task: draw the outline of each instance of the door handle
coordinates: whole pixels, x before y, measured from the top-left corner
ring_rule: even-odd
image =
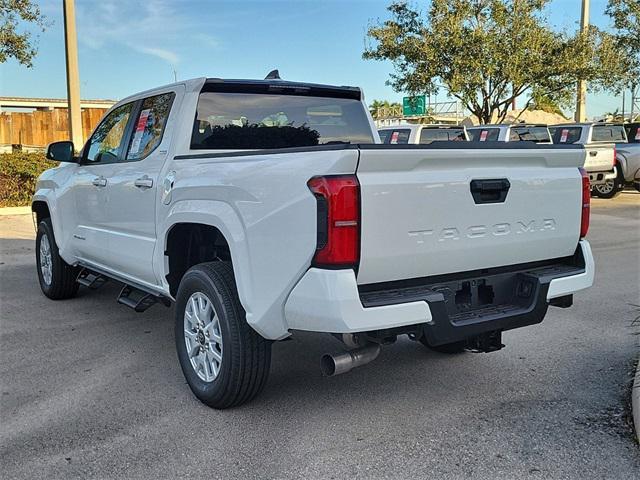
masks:
[[[470,190],[475,203],[477,204],[496,203],[503,203],[505,200],[511,185],[507,178],[500,179],[472,180],[470,183]]]
[[[591,156],[596,156],[597,154],[597,152],[595,151],[590,151],[589,154]]]
[[[99,177],[97,177],[92,180],[92,184],[97,187],[106,187],[107,183],[107,181],[105,177],[101,176]]]
[[[141,189],[147,189],[152,187],[153,185],[153,180],[147,176],[146,175],[140,178],[139,178],[134,181],[134,186]]]

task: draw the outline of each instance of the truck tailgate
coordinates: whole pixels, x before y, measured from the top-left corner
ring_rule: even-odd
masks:
[[[614,164],[614,158],[615,154],[614,151],[615,145],[612,143],[608,144],[591,144],[584,146],[587,153],[584,167],[588,172],[601,171],[608,171],[612,169]]]
[[[579,241],[582,189],[579,168],[584,162],[585,150],[540,148],[522,149],[403,149],[374,146],[361,148],[357,174],[361,188],[361,255],[357,278],[359,285],[430,276],[538,261],[572,255]],[[507,195],[500,203],[500,190]]]

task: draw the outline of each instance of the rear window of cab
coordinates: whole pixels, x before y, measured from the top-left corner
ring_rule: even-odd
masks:
[[[592,129],[591,138],[591,142],[626,142],[626,136],[623,125],[594,125]]]

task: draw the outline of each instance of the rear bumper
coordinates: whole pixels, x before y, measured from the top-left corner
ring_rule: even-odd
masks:
[[[511,269],[503,268],[489,274],[442,277],[426,282],[368,288],[358,287],[354,272],[350,270],[326,270],[313,268],[308,271],[292,291],[285,305],[285,318],[290,329],[334,333],[351,333],[381,330],[423,324],[425,333],[433,345],[451,342],[494,330],[507,330],[541,322],[552,299],[567,300],[570,294],[592,286],[594,277],[594,262],[589,243],[582,239],[574,256],[555,263]],[[468,283],[471,301],[467,304],[459,303],[455,295],[464,292]]]
[[[609,180],[614,180],[617,176],[617,166],[613,166],[612,170],[600,171],[588,171],[589,178],[591,186],[604,184]]]

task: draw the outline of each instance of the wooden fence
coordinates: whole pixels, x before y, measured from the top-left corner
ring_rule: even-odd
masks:
[[[10,112],[4,111],[0,113],[0,145],[19,145],[29,147],[45,147],[53,141],[70,140],[67,109],[57,108],[52,110],[36,110],[32,112]],[[98,108],[87,108],[82,110],[83,137],[85,141],[107,110]],[[82,146],[75,146],[79,149]]]

